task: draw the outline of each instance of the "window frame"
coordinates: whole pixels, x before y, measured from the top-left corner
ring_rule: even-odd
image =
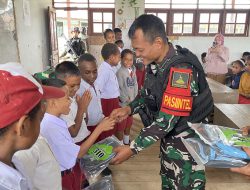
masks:
[[[232,9],[228,9],[224,11],[223,16],[224,14],[223,19],[222,24],[223,22],[222,34],[225,36],[242,37],[248,37],[249,35],[249,22],[250,10],[243,10],[245,9],[238,10]],[[226,26],[227,22],[226,24],[226,19],[227,13],[234,13],[238,14],[242,13],[246,13],[245,29],[243,34],[237,34],[236,35],[235,30],[234,28],[234,33],[225,33]],[[235,22],[235,26],[237,24],[236,20]],[[242,24],[244,23],[239,23]]]
[[[103,32],[101,33],[96,33],[93,31],[94,27],[94,23],[102,23],[102,27],[105,22],[103,22],[103,13],[112,13],[112,28],[111,28],[112,30],[115,26],[115,9],[103,9],[95,8],[91,8],[88,13],[89,15],[89,20],[92,22],[88,22],[89,35],[98,36],[103,35],[104,29],[105,31],[104,27],[102,30]],[[102,22],[94,22],[93,19],[93,13],[96,12],[101,12],[102,14]],[[108,23],[110,23],[109,21]]]
[[[166,32],[168,35],[168,27],[170,19],[170,11],[169,10],[159,9],[155,9],[149,8],[151,9],[145,9],[145,14],[152,13],[157,13],[155,14],[162,13],[166,13],[167,14],[166,25]]]
[[[196,10],[186,9],[177,9],[173,10],[173,9],[170,11],[169,20],[170,18],[168,30],[168,35],[173,36],[194,36],[194,34],[195,30],[194,30],[196,26],[195,18],[197,17],[196,14]],[[175,12],[176,13],[183,13],[181,14],[189,13],[193,13],[192,31],[191,33],[173,33],[173,29],[174,23],[173,21]],[[183,27],[185,23],[184,24],[184,19],[182,22],[182,30],[183,32]],[[188,24],[190,24],[189,22]]]
[[[102,33],[94,33],[93,30],[93,15],[92,17],[93,12],[111,12],[112,14],[112,30],[115,26],[115,8],[97,8],[91,8],[89,0],[88,0],[87,5],[87,7],[70,7],[70,4],[77,4],[73,2],[70,2],[70,0],[68,0],[67,5],[67,7],[55,7],[54,4],[55,4],[54,0],[52,2],[53,7],[57,10],[71,11],[72,10],[87,10],[88,18],[88,35],[95,36],[101,36],[104,34]],[[107,3],[103,2],[103,4],[109,4],[111,3]],[[115,7],[115,3],[114,1],[114,5]],[[67,17],[64,18],[67,19]]]
[[[223,27],[221,23],[222,23],[223,19],[223,11],[221,10],[216,10],[200,9],[202,10],[197,10],[196,29],[195,27],[195,36],[213,36],[218,33],[222,32],[222,27]],[[202,14],[204,13],[208,13],[210,15],[214,13],[218,13],[219,14],[218,31],[219,32],[213,33],[209,33],[209,32],[208,30],[208,33],[199,33],[200,17],[201,13]],[[212,24],[214,24],[209,21],[208,25]],[[209,28],[207,29],[209,30]]]
[[[168,14],[167,18],[167,22],[166,33],[169,36],[213,36],[216,34],[214,33],[209,33],[209,32],[205,34],[201,33],[199,33],[199,27],[200,21],[199,23],[200,18],[200,14],[205,13],[210,13],[208,14],[215,13],[219,13],[220,15],[219,23],[218,32],[223,34],[224,36],[233,37],[249,37],[250,18],[250,10],[246,9],[212,9],[214,10],[208,9],[145,9],[146,14],[151,12],[156,13],[166,13]],[[173,17],[174,13],[194,13],[193,24],[193,32],[189,34],[181,34],[173,33]],[[245,28],[244,34],[237,34],[233,33],[229,34],[225,34],[226,20],[226,14],[229,13],[246,13],[246,17]]]

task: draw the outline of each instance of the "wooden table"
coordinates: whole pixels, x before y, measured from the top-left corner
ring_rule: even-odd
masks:
[[[212,93],[213,99],[214,97],[214,103],[222,103],[233,104],[237,104],[238,102],[238,91],[230,88],[225,85],[222,84],[212,79],[208,78],[207,79],[208,83]]]
[[[215,104],[214,113],[214,124],[219,125],[235,128],[240,128],[250,125],[250,104]]]

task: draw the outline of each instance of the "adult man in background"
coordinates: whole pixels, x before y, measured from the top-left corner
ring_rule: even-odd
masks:
[[[61,58],[67,55],[67,54],[71,54],[70,55],[72,61],[76,61],[81,55],[85,53],[86,49],[85,50],[85,45],[81,38],[79,38],[79,36],[80,32],[79,27],[74,27],[74,28],[71,33],[72,34],[72,38],[69,38],[71,39],[67,41],[66,48],[62,55],[59,57]]]

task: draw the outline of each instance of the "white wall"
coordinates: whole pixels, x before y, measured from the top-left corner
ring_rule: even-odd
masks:
[[[1,11],[0,16],[0,64],[8,62],[17,62],[19,61],[18,54],[16,36],[15,20],[14,19],[13,6],[12,2],[9,3],[5,2],[0,2],[0,9],[6,11]]]
[[[30,72],[33,73],[38,72],[44,70],[49,63],[49,37],[48,26],[49,28],[48,21],[48,6],[52,6],[52,0],[27,0],[30,4],[30,26],[25,24],[23,13],[23,0],[16,0],[14,3],[16,19],[16,26],[18,41],[18,46],[21,64]]]
[[[173,40],[173,44],[178,45],[180,45],[189,49],[195,54],[196,54],[199,59],[202,52],[207,52],[208,48],[211,47],[214,37],[179,37],[179,39],[174,41]],[[230,63],[235,60],[241,58],[243,52],[248,51],[250,51],[250,37],[225,37],[224,41],[225,41],[224,45],[229,48],[230,56],[230,58],[229,63]]]
[[[120,0],[116,0],[115,3],[115,26],[121,28],[123,33],[123,40],[125,45],[124,48],[130,48],[130,41],[127,34],[130,26],[137,15],[135,15],[137,8],[137,10],[139,14],[140,15],[144,13],[145,6],[144,5],[144,0],[136,0],[137,4],[132,6],[127,2],[129,1],[125,1],[125,3],[123,6],[122,3],[124,1]],[[118,10],[120,9],[124,12],[122,14],[118,14]]]

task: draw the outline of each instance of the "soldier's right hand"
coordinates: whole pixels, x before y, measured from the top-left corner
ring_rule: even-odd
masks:
[[[115,122],[120,122],[127,118],[131,113],[131,108],[128,106],[124,106],[126,107],[116,109],[112,111],[112,114],[111,112],[110,117],[115,119],[117,121]]]

